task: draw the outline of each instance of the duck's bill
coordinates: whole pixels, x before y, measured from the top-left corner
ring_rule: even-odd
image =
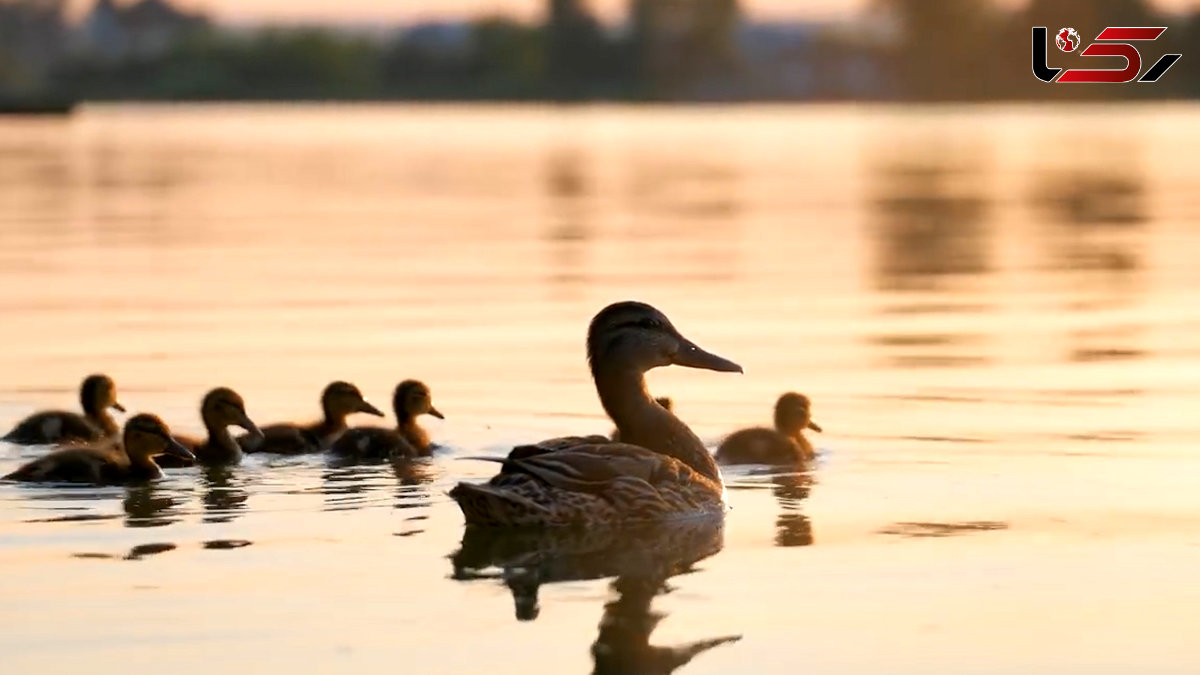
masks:
[[[165,437],[166,442],[166,446],[164,450],[164,454],[173,456],[190,461],[194,461],[195,457],[192,451],[170,436]]]
[[[362,401],[358,409],[359,412],[381,417],[385,416],[383,412],[368,402]]]
[[[689,341],[684,340],[682,345],[674,360],[675,365],[694,368],[705,369],[722,372],[733,372],[740,373],[744,372],[741,366],[734,362],[704,350]]]
[[[821,426],[815,422],[811,421],[807,425],[809,429],[819,432],[824,432]]]
[[[126,413],[126,408],[120,403],[116,401],[112,402],[110,407],[122,413]]]
[[[434,407],[430,407],[427,413],[439,419],[445,419],[444,415]]]
[[[264,435],[262,431],[248,416],[243,413],[240,420],[238,422],[238,426],[248,432],[250,438],[257,439],[263,439]]]

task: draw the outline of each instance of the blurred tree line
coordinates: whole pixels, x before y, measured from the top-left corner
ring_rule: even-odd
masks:
[[[141,24],[155,29],[138,49],[111,49],[99,58],[95,47],[106,39],[102,21],[69,31],[61,15],[62,0],[0,0],[0,93],[37,82],[45,89],[87,99],[279,99],[630,100],[865,99],[919,101],[1036,100],[1200,96],[1200,53],[1188,53],[1200,40],[1200,9],[1187,16],[1164,16],[1146,0],[1033,0],[1016,8],[989,0],[874,0],[856,23],[772,31],[744,20],[736,0],[630,0],[629,16],[621,26],[605,25],[590,12],[586,0],[547,0],[546,20],[536,25],[494,15],[459,24],[428,24],[384,35],[317,27],[234,30],[194,17],[175,18],[167,0],[141,0],[135,5],[121,5],[118,0],[97,0],[97,7],[121,17],[139,11]],[[1046,85],[1031,76],[1030,30],[1039,25],[1076,27],[1087,43],[1106,25],[1170,26],[1163,39],[1140,45],[1147,67],[1164,52],[1179,52],[1185,56],[1158,84],[1114,87]],[[1060,52],[1050,44],[1051,66],[1116,67],[1120,64]],[[69,35],[83,31],[91,38],[74,45]]]

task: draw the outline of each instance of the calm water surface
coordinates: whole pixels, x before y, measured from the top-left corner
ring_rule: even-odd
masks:
[[[93,489],[0,485],[0,654],[4,672],[123,672],[142,662],[171,673],[240,671],[476,673],[797,673],[1197,672],[1200,548],[1200,265],[1200,107],[591,109],[254,107],[90,108],[66,121],[0,120],[1,426],[43,406],[74,407],[76,382],[92,370],[113,374],[127,407],[160,413],[178,430],[199,432],[198,399],[215,384],[237,388],[258,423],[315,416],[319,391],[330,379],[351,379],[383,408],[400,378],[426,379],[447,419],[426,425],[445,450],[423,464],[339,467],[319,458],[253,458],[229,471],[176,470],[149,487]],[[675,397],[678,414],[713,444],[736,427],[768,422],[775,395],[792,388],[813,396],[822,461],[810,474],[727,470],[731,509],[723,529],[680,527],[621,535],[463,541],[462,517],[444,493],[459,478],[485,478],[495,466],[462,459],[553,434],[608,431],[582,357],[586,321],[605,303],[629,297],[659,305],[690,338],[746,366],[745,376],[676,369],[651,373],[652,391]],[[44,451],[0,444],[0,473]]]

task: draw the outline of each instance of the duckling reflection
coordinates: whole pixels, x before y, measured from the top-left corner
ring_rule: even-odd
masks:
[[[164,493],[162,489],[153,484],[131,485],[126,488],[126,494],[123,500],[123,508],[126,514],[125,526],[131,528],[145,528],[166,526],[179,521],[180,518],[171,516],[172,511],[179,501],[175,498]]]
[[[115,384],[111,378],[102,374],[93,374],[84,379],[80,388],[80,399],[83,415],[65,411],[49,411],[37,413],[24,419],[1,439],[10,443],[27,445],[50,444],[91,443],[118,436],[119,428],[109,412],[109,408],[124,412],[125,408],[117,401]]]
[[[234,478],[234,472],[231,467],[223,465],[204,466],[200,476],[203,493],[202,500],[204,512],[203,523],[226,523],[234,521],[246,507],[248,494]]]
[[[362,460],[330,456],[327,466],[321,473],[322,483],[320,490],[325,502],[322,510],[329,511],[355,510],[384,501],[386,492],[398,484],[395,508],[409,508],[417,506],[427,506],[430,502],[430,496],[425,486],[433,480],[434,474],[430,460]]]
[[[810,473],[791,473],[772,477],[773,487],[772,491],[780,507],[780,511],[776,521],[775,544],[780,547],[795,547],[812,545],[814,541],[811,521],[801,510],[801,502],[808,498],[814,480]]]
[[[624,528],[512,530],[468,526],[460,549],[450,556],[456,580],[501,579],[513,594],[516,618],[520,621],[533,621],[540,613],[538,593],[542,584],[616,577],[612,586],[618,597],[607,603],[592,650],[596,674],[639,673],[670,673],[708,649],[737,640],[741,636],[727,636],[676,647],[650,646],[650,635],[665,615],[650,610],[655,596],[672,591],[665,582],[673,576],[695,572],[695,564],[718,553],[723,546],[723,523],[708,518],[689,521]]]

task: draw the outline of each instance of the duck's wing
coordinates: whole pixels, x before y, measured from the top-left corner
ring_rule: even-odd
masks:
[[[239,435],[236,440],[245,453],[271,453],[291,455],[313,452],[318,449],[311,438],[306,434],[302,428],[292,424],[277,424],[262,428],[262,436],[256,436],[249,434]]]
[[[528,474],[560,489],[592,493],[604,492],[613,480],[623,477],[640,480],[652,484],[677,472],[676,460],[634,445],[610,442],[600,436],[580,438],[600,438],[601,442],[587,442],[570,446],[556,447],[542,444],[515,447],[503,463],[502,474]]]
[[[468,524],[496,526],[598,525],[633,522],[655,522],[678,517],[715,514],[723,511],[723,491],[720,483],[698,473],[677,459],[633,445],[607,442],[557,449],[526,446],[501,460],[503,469],[485,485],[461,483],[449,493],[463,511]]]
[[[510,457],[531,455],[551,451],[574,448],[587,445],[600,445],[613,443],[611,438],[601,435],[587,435],[585,436],[567,436],[548,439],[536,443],[517,446],[510,452]]]

